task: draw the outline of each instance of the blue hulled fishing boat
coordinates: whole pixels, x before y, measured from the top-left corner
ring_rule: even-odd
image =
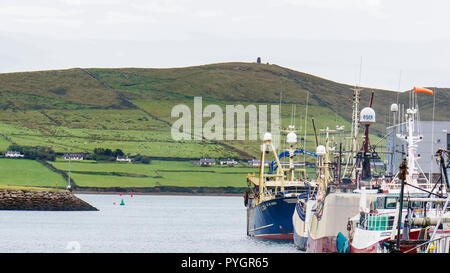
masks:
[[[287,143],[290,147],[278,155],[271,141],[272,136],[269,132],[264,135],[264,140],[261,151],[261,159],[259,171],[259,175],[249,174],[247,178],[249,189],[245,194],[245,204],[247,208],[247,235],[252,237],[264,239],[287,240],[293,240],[293,230],[292,217],[297,201],[298,196],[315,188],[306,178],[306,172],[303,164],[294,161],[294,157],[298,154],[306,154],[315,156],[315,154],[302,150],[296,149],[297,137],[294,131],[294,126],[289,126],[290,130],[287,136]],[[265,159],[270,156],[270,151],[273,153],[274,160],[270,163]],[[288,157],[290,162],[279,162],[284,157]],[[266,164],[269,170],[265,171]],[[296,168],[302,166],[304,168]]]

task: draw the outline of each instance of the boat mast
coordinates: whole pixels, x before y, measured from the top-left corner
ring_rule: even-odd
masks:
[[[418,110],[417,106],[413,103],[415,93],[420,92],[426,93],[434,95],[434,91],[423,88],[414,87],[414,88],[411,92],[412,101],[410,102],[411,106],[406,110],[407,126],[407,134],[397,134],[396,136],[401,139],[407,142],[407,157],[408,174],[406,178],[406,182],[416,188],[420,187],[417,180],[419,176],[419,168],[427,183],[426,186],[430,186],[430,181],[432,180],[427,179],[422,170],[417,162],[418,158],[416,155],[418,144],[424,138],[420,135],[414,135],[415,128],[416,118],[418,114]]]
[[[295,129],[294,125],[290,125],[289,128],[289,132],[287,136],[287,142],[289,146],[289,180],[294,182],[295,178],[294,157],[295,149],[294,145],[297,143],[297,137],[295,133]]]
[[[363,151],[361,166],[362,169],[360,178],[362,179],[366,179],[371,177],[370,159],[369,150],[369,129],[370,123],[365,123],[364,140],[363,145],[361,150]],[[374,92],[372,91],[369,106],[371,109],[372,107]]]
[[[304,141],[303,148],[304,150],[308,149],[306,147],[307,127],[307,121],[308,113],[309,95],[309,91],[307,91],[306,104],[305,112],[305,116],[304,135]],[[304,159],[305,169],[306,167],[306,154],[304,154]],[[305,178],[306,180],[306,177]]]
[[[326,133],[326,147],[325,162],[326,166],[325,171],[326,182],[328,185],[328,181],[330,180],[330,167],[331,163],[329,153],[329,132],[333,132],[336,130],[329,130],[328,126],[325,131]]]
[[[350,158],[354,158],[356,154],[359,149],[358,139],[359,119],[359,101],[361,88],[357,86],[354,86],[356,87],[351,89],[354,91],[353,98],[353,103],[352,110],[353,108],[352,117],[351,142],[350,144],[351,148],[350,152],[347,157],[346,164],[344,172],[344,178],[346,176],[348,171],[350,162]],[[356,168],[353,167],[352,170],[351,177],[352,179],[356,179]]]
[[[336,131],[338,131],[340,135],[339,148],[338,156],[337,171],[337,182],[340,183],[342,182],[342,178],[341,174],[342,168],[342,134],[344,130],[344,126],[336,126]]]
[[[318,155],[318,160],[317,158],[318,164],[318,175],[317,179],[319,184],[318,195],[320,197],[324,197],[326,194],[326,190],[328,186],[330,179],[330,163],[331,165],[329,154],[329,132],[333,132],[336,130],[330,130],[328,127],[324,130],[320,130],[326,132],[325,148],[322,144],[317,146],[316,154]]]
[[[359,81],[357,85],[352,89],[354,92],[353,104],[352,109],[353,107],[352,119],[351,142],[351,150],[348,156],[344,176],[348,170],[348,166],[350,162],[350,158],[355,158],[357,151],[358,153],[359,147],[358,135],[359,129],[359,108],[360,92],[363,88],[360,88],[361,83],[362,65],[362,55],[360,61]],[[352,180],[356,179],[356,169],[354,165],[356,160],[353,160],[351,178]]]
[[[265,153],[271,149],[276,161],[277,165],[277,175],[267,175],[272,176],[277,178],[280,183],[281,190],[284,190],[284,175],[285,171],[280,162],[277,153],[276,155],[276,150],[272,142],[271,143],[272,137],[272,133],[266,132],[263,137],[263,143],[261,146],[261,158],[259,174],[258,189],[258,202],[261,202],[261,198],[264,194],[265,182],[265,178],[266,176],[264,172],[265,162]]]
[[[422,136],[414,136],[414,130],[415,116],[418,110],[413,107],[415,106],[412,106],[406,110],[407,126],[407,134],[397,134],[396,136],[401,139],[407,142],[407,152],[406,159],[408,171],[406,178],[406,183],[410,184],[413,186],[418,187],[417,179],[418,175],[418,170],[416,164],[416,153],[418,145],[417,144],[422,141]]]
[[[264,161],[265,151],[266,147],[265,147],[267,132],[264,136],[264,141],[262,145],[261,146],[261,154],[259,175],[258,194],[258,203],[261,202],[261,198],[263,191],[263,185],[264,167]]]

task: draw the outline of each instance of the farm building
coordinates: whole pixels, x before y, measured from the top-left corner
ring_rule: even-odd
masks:
[[[203,158],[199,160],[200,167],[201,166],[212,166],[216,164],[216,159],[212,158]]]
[[[18,157],[22,158],[25,156],[19,152],[15,151],[8,151],[5,153],[5,157],[18,158]]]
[[[116,161],[121,162],[131,162],[131,159],[127,156],[117,156],[116,159]]]
[[[63,156],[64,160],[83,160],[84,158],[84,154],[80,153],[65,153]]]

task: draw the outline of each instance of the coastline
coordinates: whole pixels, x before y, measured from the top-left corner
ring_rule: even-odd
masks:
[[[169,195],[192,196],[242,196],[247,189],[247,187],[190,187],[168,186],[146,187],[131,187],[127,188],[115,187],[85,187],[75,186],[73,189],[73,193],[80,194],[108,194],[112,195],[119,194],[131,194],[135,195],[139,194],[144,195]]]
[[[153,195],[180,196],[243,196],[243,194],[239,193],[203,193],[181,192],[134,192],[130,191],[126,192],[116,191],[79,191],[75,190],[71,192],[74,194],[96,194],[115,195],[119,194],[126,195]]]

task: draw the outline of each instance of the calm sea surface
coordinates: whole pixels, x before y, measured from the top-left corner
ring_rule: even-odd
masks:
[[[51,252],[55,253],[76,252],[88,253],[101,252],[161,252],[165,253],[184,252],[241,252],[298,252],[292,243],[281,243],[254,239],[246,237],[246,211],[241,197],[183,196],[137,195],[131,196],[83,194],[77,196],[101,210],[96,212],[63,212],[41,211],[0,211],[0,252]],[[118,205],[123,197],[126,206]]]

